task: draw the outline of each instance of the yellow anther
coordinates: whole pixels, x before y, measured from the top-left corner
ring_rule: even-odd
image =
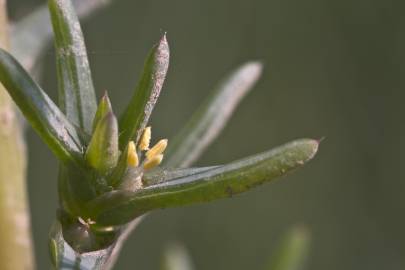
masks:
[[[137,167],[139,164],[139,159],[136,151],[136,147],[134,142],[132,141],[130,141],[128,145],[127,160],[127,162],[128,166],[135,167]]]
[[[148,150],[149,148],[151,136],[151,127],[149,126],[144,129],[143,133],[139,142],[139,149],[142,151]]]
[[[96,222],[92,220],[89,218],[86,220],[87,224],[92,225],[96,224]]]
[[[145,153],[147,159],[150,160],[154,157],[163,153],[167,146],[168,142],[168,140],[166,139],[162,139],[157,143],[149,150]]]
[[[157,166],[162,162],[163,158],[163,154],[159,154],[157,155],[156,155],[150,159],[147,159],[143,165],[143,167],[146,171],[147,170],[151,169]]]
[[[82,219],[84,218],[78,217],[78,221],[83,225],[87,227],[90,227],[88,226],[93,225],[97,223],[89,218],[86,220]]]

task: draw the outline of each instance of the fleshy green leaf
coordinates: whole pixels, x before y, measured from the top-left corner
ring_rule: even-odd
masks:
[[[305,268],[304,265],[308,255],[309,251],[310,239],[309,234],[305,228],[301,227],[294,227],[287,233],[275,255],[271,257],[271,261],[269,265],[268,270],[301,270]]]
[[[157,168],[150,171],[147,171],[144,175],[142,179],[143,185],[148,186],[169,181],[175,179],[188,176],[199,173],[216,168],[221,166],[211,166],[209,167],[194,168],[176,169],[166,169],[158,167]]]
[[[112,112],[110,111],[104,118],[99,121],[91,139],[90,143],[87,149],[86,156],[86,160],[88,164],[99,172],[104,174],[114,167],[117,163],[119,155],[118,144],[118,126],[116,118]]]
[[[97,192],[93,172],[87,168],[79,168],[76,166],[72,166],[60,164],[59,168],[58,183],[58,191],[60,207],[67,212],[72,216],[82,216],[83,209],[83,205],[87,202],[93,199],[97,196]]]
[[[161,39],[158,44],[153,47],[148,56],[145,62],[142,74],[135,90],[135,92],[128,106],[119,121],[120,133],[120,149],[124,149],[130,140],[135,136],[135,142],[137,142],[150,117],[152,111],[156,103],[163,85],[168,68],[169,62],[169,48],[165,34]]]
[[[257,62],[248,62],[233,72],[217,86],[207,99],[203,103],[192,116],[189,121],[179,133],[175,137],[171,142],[166,152],[165,158],[166,160],[165,165],[169,167],[186,167],[192,164],[203,152],[219,134],[226,124],[235,109],[239,103],[252,88],[260,76],[262,69],[262,65]]]
[[[82,149],[81,138],[76,128],[67,120],[65,116],[47,95],[32,79],[20,64],[9,54],[0,48],[0,81],[5,87],[28,121],[44,141],[51,149],[58,158],[65,162],[82,160]]]
[[[128,144],[127,146],[122,152],[118,160],[117,166],[116,166],[111,174],[107,179],[107,182],[110,186],[117,187],[122,183],[123,179],[128,167]]]
[[[186,177],[182,177],[162,183],[146,187],[136,192],[116,191],[110,192],[103,195],[88,204],[88,209],[92,219],[96,221],[98,224],[107,226],[124,224],[141,215],[151,210],[186,205],[194,203],[211,201],[217,199],[229,197],[248,190],[256,186],[272,180],[302,165],[314,156],[318,148],[318,141],[307,139],[301,139],[289,143],[264,153],[233,162],[227,165],[222,166]]]
[[[55,36],[55,41],[57,64],[59,91],[59,103],[61,108],[65,113],[68,119],[76,125],[80,127],[89,134],[91,134],[93,121],[97,107],[95,94],[89,65],[86,50],[80,25],[71,1],[69,0],[49,0],[48,3]]]
[[[110,100],[106,91],[105,93],[101,99],[98,106],[93,122],[92,130],[94,131],[99,121],[103,118],[110,112],[112,111],[112,108]]]

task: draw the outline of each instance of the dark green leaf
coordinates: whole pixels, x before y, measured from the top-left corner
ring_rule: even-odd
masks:
[[[169,167],[186,167],[190,165],[195,161],[220,133],[226,124],[235,109],[239,103],[252,88],[260,76],[262,68],[261,64],[257,62],[250,62],[245,64],[233,72],[224,80],[219,84],[196,112],[192,116],[189,121],[170,143],[165,156],[165,165]]]
[[[5,87],[28,121],[44,141],[48,145],[58,158],[65,162],[82,160],[82,146],[79,134],[75,127],[67,120],[65,116],[46,94],[32,79],[20,64],[9,54],[0,48],[0,81]]]
[[[133,96],[128,106],[119,121],[120,131],[120,150],[124,149],[130,140],[134,137],[136,143],[147,123],[158,98],[165,79],[169,63],[169,48],[165,34],[161,39],[158,44],[153,47],[148,56],[145,62],[143,72],[136,88]]]
[[[150,171],[147,171],[144,175],[142,179],[144,186],[148,186],[169,181],[177,178],[184,177],[196,174],[205,171],[219,167],[220,166],[212,166],[208,167],[196,168],[174,169],[167,169],[159,167]]]
[[[87,168],[80,168],[76,166],[72,166],[68,165],[60,164],[59,168],[58,181],[58,191],[60,207],[67,212],[72,216],[83,216],[83,206],[89,201],[93,199],[97,196],[97,191],[95,188],[94,182],[96,181],[93,172]]]
[[[267,152],[233,162],[227,165],[222,166],[186,177],[182,177],[162,183],[146,187],[136,192],[116,191],[110,192],[103,195],[88,204],[88,211],[92,214],[91,218],[101,225],[107,226],[124,224],[141,215],[151,210],[186,205],[199,202],[205,202],[232,196],[250,189],[256,186],[272,180],[302,165],[314,156],[318,148],[318,141],[307,139],[301,139],[284,145]]]
[[[95,94],[89,65],[86,50],[80,25],[72,4],[71,0],[49,0],[48,3],[55,36],[55,42],[57,63],[59,90],[59,102],[62,109],[66,114],[68,119],[75,124],[80,127],[90,135],[92,131],[92,124],[97,107]]]
[[[110,186],[117,187],[122,183],[123,179],[128,167],[128,145],[121,154],[118,160],[117,166],[116,166],[111,174],[107,179],[107,182]]]
[[[93,122],[92,130],[94,131],[99,121],[103,118],[110,112],[112,111],[112,108],[110,100],[106,91],[105,93],[101,99],[98,106]]]
[[[99,173],[104,174],[116,166],[118,159],[119,155],[118,144],[118,126],[116,118],[112,112],[110,111],[104,118],[99,121],[90,142],[86,152],[86,160],[90,166],[98,171]]]

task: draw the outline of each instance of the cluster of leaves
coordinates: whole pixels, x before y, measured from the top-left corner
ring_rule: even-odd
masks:
[[[140,145],[141,139],[164,82],[169,63],[169,48],[165,34],[152,49],[145,60],[143,72],[127,108],[119,119],[115,115],[106,93],[102,98],[98,106],[80,25],[70,0],[48,0],[55,38],[59,96],[59,106],[55,104],[14,57],[0,49],[0,79],[27,120],[60,161],[60,169],[58,187],[60,201],[57,224],[53,229],[51,249],[56,267],[60,267],[65,255],[61,256],[67,249],[72,249],[74,254],[83,254],[87,252],[99,252],[92,264],[93,269],[102,264],[99,259],[107,260],[121,236],[127,232],[129,224],[142,215],[155,209],[179,206],[229,197],[276,178],[302,165],[314,156],[318,148],[318,140],[302,139],[291,142],[269,151],[223,165],[210,167],[186,169],[202,152],[218,134],[236,106],[259,77],[261,68],[260,63],[248,63],[230,75],[209,97],[169,146],[162,168],[144,165],[147,160],[142,163],[131,164],[128,159],[131,154],[141,157]],[[80,265],[83,258],[79,256],[79,263],[75,258],[74,263]]]

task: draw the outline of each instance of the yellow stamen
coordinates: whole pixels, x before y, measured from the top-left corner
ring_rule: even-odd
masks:
[[[91,225],[96,224],[96,222],[92,220],[89,218],[88,218],[86,222],[87,222],[87,224]]]
[[[168,140],[166,139],[162,139],[157,143],[148,151],[147,151],[145,155],[146,155],[147,159],[150,160],[154,157],[163,153],[167,146],[168,142]]]
[[[136,147],[134,142],[132,141],[130,141],[128,145],[127,162],[128,166],[135,167],[137,167],[139,164],[139,159],[136,151]]]
[[[146,170],[152,169],[153,168],[157,166],[161,163],[163,159],[163,155],[161,154],[157,154],[159,155],[156,155],[150,159],[147,159],[142,167]]]
[[[151,136],[151,127],[149,126],[144,129],[143,133],[139,142],[139,149],[142,151],[148,150],[149,148]]]

